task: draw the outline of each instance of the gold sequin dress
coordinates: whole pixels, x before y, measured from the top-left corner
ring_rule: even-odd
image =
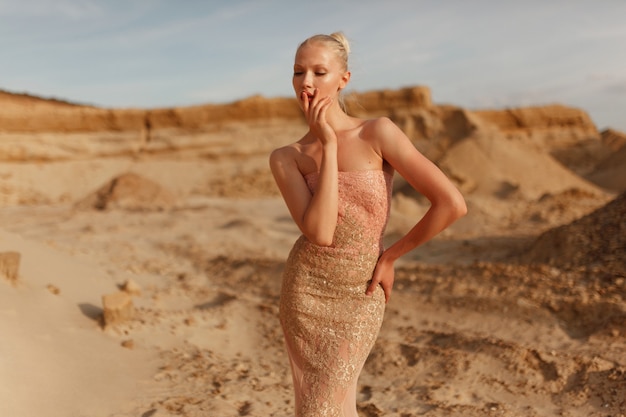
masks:
[[[378,258],[383,251],[382,238],[389,215],[392,175],[382,170],[339,172],[339,215],[332,246],[325,247],[316,245],[303,236],[297,240],[288,257],[284,271],[280,303],[280,316],[292,369],[296,402],[296,416],[301,417],[339,417],[356,415],[356,389],[358,377],[380,329],[385,307],[384,294],[380,285],[372,296],[365,295]],[[304,176],[309,188],[314,194],[318,178],[317,172]]]

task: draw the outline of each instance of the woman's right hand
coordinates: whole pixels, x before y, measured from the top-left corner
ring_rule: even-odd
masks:
[[[319,98],[319,89],[315,89],[312,98],[305,92],[300,93],[305,117],[311,131],[323,145],[325,145],[337,142],[337,135],[326,119],[326,113],[333,101],[331,97]]]

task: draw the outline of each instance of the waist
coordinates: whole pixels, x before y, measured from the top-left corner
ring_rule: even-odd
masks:
[[[303,250],[310,251],[314,253],[325,254],[335,257],[350,257],[364,255],[372,256],[373,255],[379,256],[384,250],[382,238],[368,240],[355,238],[347,239],[343,236],[340,237],[336,235],[331,245],[327,246],[320,246],[312,242],[303,235],[301,235],[297,242],[301,245]]]

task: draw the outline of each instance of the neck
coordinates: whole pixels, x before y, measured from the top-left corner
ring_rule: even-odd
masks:
[[[335,101],[326,113],[326,119],[328,123],[335,131],[342,130],[346,129],[350,119],[350,116],[345,113],[341,108],[338,102]]]

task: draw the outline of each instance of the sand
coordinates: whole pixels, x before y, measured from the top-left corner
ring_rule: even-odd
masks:
[[[63,129],[40,122],[0,129],[0,254],[14,251],[21,255],[16,279],[0,276],[0,416],[23,417],[293,416],[291,380],[277,316],[280,276],[287,254],[298,234],[267,170],[268,151],[296,139],[305,125],[274,100],[270,119],[253,117],[264,101],[258,97],[226,107],[219,122],[195,114],[203,108],[175,109],[181,125],[157,127],[168,119],[155,119],[149,138],[132,120],[145,112],[139,109],[108,111],[130,126],[72,125],[72,120],[101,110],[3,93],[13,113],[29,102],[43,114],[67,116]],[[387,115],[408,132],[418,148],[437,162],[465,193],[470,213],[438,237],[404,257],[397,265],[396,282],[380,335],[360,379],[358,405],[362,417],[457,416],[626,416],[626,208],[623,182],[607,180],[607,172],[622,172],[625,165],[621,132],[599,133],[581,110],[556,106],[533,109],[474,111],[431,104],[428,90],[415,90],[366,94],[361,103],[374,115]],[[424,213],[428,204],[396,177],[392,214],[385,240],[391,243]],[[137,289],[127,293],[133,307],[131,318],[108,324],[103,321],[103,296],[121,291],[129,280]],[[229,118],[233,110],[249,111],[247,117]]]

